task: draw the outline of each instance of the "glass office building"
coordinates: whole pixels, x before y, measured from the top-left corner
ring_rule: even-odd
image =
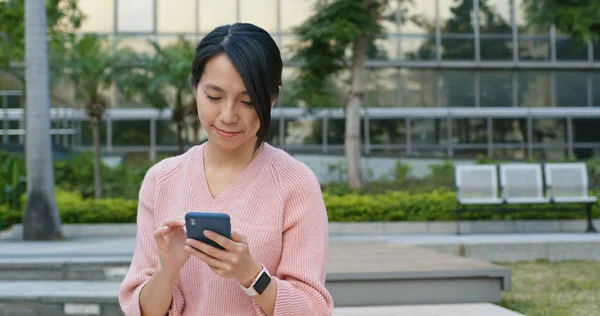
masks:
[[[367,84],[361,129],[364,154],[419,157],[472,158],[480,154],[506,159],[560,159],[564,157],[586,158],[595,155],[600,146],[600,133],[594,133],[600,115],[600,43],[578,45],[551,25],[537,28],[528,21],[522,8],[522,0],[419,0],[414,2],[390,0],[389,19],[384,22],[385,33],[375,39],[382,52],[367,60]],[[156,40],[162,44],[173,43],[180,34],[194,42],[218,25],[239,21],[257,24],[271,33],[282,49],[284,60],[284,91],[274,112],[269,142],[291,151],[306,151],[324,153],[342,153],[344,115],[342,107],[309,115],[286,96],[285,87],[294,84],[295,66],[290,60],[289,46],[298,41],[292,30],[312,13],[315,0],[80,0],[81,9],[90,16],[80,31],[105,34],[119,41],[119,45],[150,52],[152,48],[146,40]],[[123,99],[116,83],[106,94],[112,104],[103,127],[103,145],[106,152],[148,151],[153,158],[157,152],[176,150],[169,115]],[[1,142],[22,142],[21,87],[6,75],[0,75],[0,105],[6,109],[0,117]],[[87,149],[91,144],[90,131],[85,116],[58,103],[53,103],[54,142]],[[342,97],[348,72],[334,79]],[[72,93],[63,86],[55,91],[68,99]]]

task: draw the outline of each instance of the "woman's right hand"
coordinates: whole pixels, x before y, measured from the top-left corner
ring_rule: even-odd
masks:
[[[158,270],[166,275],[173,280],[176,279],[181,269],[190,256],[190,254],[184,250],[186,243],[187,236],[184,229],[185,225],[185,220],[181,219],[171,219],[165,221],[161,227],[156,230],[153,234],[157,244],[160,263]]]

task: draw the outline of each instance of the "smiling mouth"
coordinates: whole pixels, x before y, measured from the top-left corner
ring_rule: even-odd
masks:
[[[239,133],[240,132],[232,132],[224,131],[220,129],[215,127],[215,128],[219,135],[223,136],[224,137],[232,137]]]

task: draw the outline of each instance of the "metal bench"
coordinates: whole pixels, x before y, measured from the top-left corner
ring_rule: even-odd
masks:
[[[587,213],[587,227],[586,232],[596,232],[592,219],[592,205],[597,202],[597,197],[588,195],[588,185],[587,168],[585,163],[550,163],[544,164],[543,173],[541,164],[529,163],[509,163],[511,164],[491,165],[461,165],[455,166],[455,182],[457,190],[457,207],[455,212],[456,234],[460,234],[460,213],[474,210],[471,206],[479,205],[488,207],[495,211],[522,211],[522,209],[511,209],[511,206],[534,204],[554,204],[558,205],[577,204],[583,204]],[[499,180],[501,193],[498,197],[498,180]]]
[[[588,178],[587,167],[585,163],[546,163],[544,166],[546,190],[553,203],[562,204],[584,204],[587,215],[587,227],[586,232],[597,232],[593,224],[592,217],[592,205],[597,202],[597,196],[590,196]]]
[[[466,211],[460,205],[499,205],[504,202],[498,195],[498,184],[497,169],[496,165],[457,165],[455,168],[455,184],[457,188],[457,198],[458,204],[455,213],[456,233],[460,234],[459,212]]]
[[[533,204],[550,203],[550,198],[544,196],[544,186],[542,176],[542,169],[540,164],[526,163],[515,163],[513,164],[506,164],[500,165],[500,182],[503,200],[508,204]]]

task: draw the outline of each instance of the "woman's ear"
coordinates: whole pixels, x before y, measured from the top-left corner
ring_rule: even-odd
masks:
[[[278,92],[276,97],[272,98],[271,108],[273,108],[277,99],[279,96],[281,92],[281,88],[282,86],[280,85],[282,84],[278,85]]]

